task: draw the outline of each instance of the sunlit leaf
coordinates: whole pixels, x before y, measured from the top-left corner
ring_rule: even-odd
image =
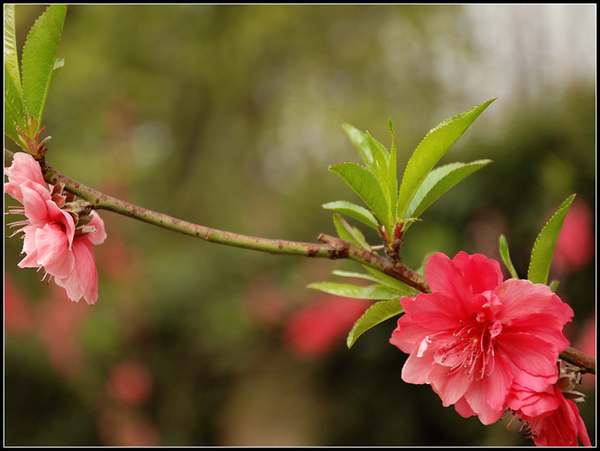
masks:
[[[563,223],[567,213],[575,197],[575,193],[564,201],[553,216],[545,225],[536,239],[533,247],[528,272],[528,280],[534,283],[546,284],[548,279],[549,272],[554,252]]]
[[[329,168],[330,171],[336,173],[362,198],[384,225],[389,224],[390,214],[386,198],[378,181],[374,174],[365,167],[356,163],[339,163]]]
[[[4,4],[4,54],[5,76],[5,80],[10,79],[16,88],[19,95],[21,95],[21,80],[18,59],[16,39],[14,13],[14,4]]]
[[[505,236],[501,233],[499,240],[499,246],[500,254],[502,258],[504,263],[512,277],[518,279],[519,277],[513,264],[510,257],[507,241]]]
[[[54,70],[60,67],[60,62],[57,67],[56,57],[67,9],[67,5],[50,5],[36,21],[30,30],[23,48],[22,63],[23,97],[29,114],[35,117],[41,125],[43,112]]]
[[[468,176],[492,162],[491,160],[479,160],[469,163],[462,163],[458,162],[448,164],[432,170],[427,176],[415,194],[411,203],[405,215],[407,217],[418,217],[434,202],[446,192]]]
[[[388,300],[375,303],[368,309],[354,325],[347,338],[347,344],[348,348],[352,347],[358,338],[368,330],[384,321],[400,314],[403,312],[400,302],[397,300]]]
[[[347,201],[336,201],[334,202],[330,202],[322,205],[323,208],[347,215],[362,222],[377,231],[377,221],[371,212],[363,207]]]
[[[368,169],[370,169],[375,175],[380,170],[384,168],[387,170],[389,155],[385,148],[368,134],[361,131],[349,124],[343,124],[343,128],[351,141],[359,152]]]
[[[429,132],[417,147],[407,164],[400,187],[398,198],[397,215],[399,220],[406,218],[408,209],[419,188],[435,165],[446,152],[466,130],[472,123],[495,99],[491,99],[486,102],[450,119],[443,122]]]
[[[339,296],[352,298],[376,300],[397,299],[402,298],[396,290],[384,285],[376,284],[368,286],[360,286],[348,283],[326,282],[316,282],[308,285],[308,288],[314,289]]]

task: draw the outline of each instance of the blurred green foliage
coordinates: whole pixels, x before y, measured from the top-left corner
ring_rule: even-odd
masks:
[[[449,88],[440,65],[442,56],[487,75],[462,6],[365,6],[71,5],[68,10],[59,55],[66,63],[52,85],[43,119],[51,139],[47,160],[62,173],[95,188],[138,205],[211,227],[257,236],[314,242],[320,232],[334,234],[330,213],[319,206],[337,199],[358,200],[327,167],[340,161],[359,161],[340,124],[349,122],[389,146],[388,117],[394,122],[400,167],[430,127],[497,94],[491,85],[472,86],[479,98]],[[21,243],[16,237],[5,241],[5,297],[22,302],[20,327],[7,315],[5,351],[5,445],[13,445],[471,445],[529,444],[515,425],[507,433],[506,422],[484,428],[476,419],[463,419],[451,408],[445,408],[429,387],[407,385],[400,380],[405,356],[387,342],[395,325],[393,319],[369,332],[349,351],[342,336],[336,352],[323,360],[307,361],[294,357],[280,337],[287,316],[319,295],[304,287],[336,269],[357,270],[348,262],[320,261],[268,255],[205,243],[104,212],[108,241],[96,248],[100,293],[96,306],[70,303],[59,291],[37,282],[41,275],[17,268]],[[498,99],[449,152],[448,161],[495,160],[492,164],[458,185],[432,206],[410,230],[403,247],[403,260],[417,269],[427,252],[480,252],[499,260],[498,235],[505,233],[517,271],[525,277],[533,240],[560,202],[573,193],[592,208],[595,204],[595,91],[593,78],[575,79],[554,91],[539,81],[543,95],[523,95],[517,78],[514,97]],[[585,321],[595,314],[594,261],[575,272],[561,275],[560,296],[576,310],[568,337],[578,340]],[[122,361],[134,361],[148,369],[152,377],[151,397],[144,402],[126,402],[114,394],[110,370]],[[43,7],[21,4],[16,7],[18,45]],[[588,389],[588,402],[580,407],[594,444],[595,395]],[[363,230],[373,245],[378,237]]]

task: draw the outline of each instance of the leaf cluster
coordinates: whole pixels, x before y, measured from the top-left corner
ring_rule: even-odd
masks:
[[[64,60],[56,58],[57,53],[67,9],[67,5],[50,5],[36,21],[28,33],[22,52],[21,65],[19,65],[15,28],[15,13],[13,4],[4,4],[4,11],[5,110],[5,134],[26,150],[28,146],[27,139],[33,141],[37,139],[41,126],[43,113],[51,83],[58,71],[64,64]]]
[[[340,238],[372,251],[373,247],[369,245],[360,229],[349,224],[342,215],[355,219],[377,231],[383,240],[383,246],[389,256],[396,256],[399,263],[399,249],[406,231],[428,207],[450,189],[468,176],[491,163],[491,160],[484,159],[466,163],[456,162],[437,167],[437,163],[474,121],[495,99],[495,97],[463,113],[444,121],[430,131],[415,149],[405,168],[399,185],[397,173],[397,153],[393,124],[389,120],[389,127],[392,138],[391,149],[387,149],[367,132],[363,132],[348,124],[343,125],[344,130],[362,158],[364,165],[351,162],[340,163],[332,166],[328,169],[339,176],[363,201],[365,206],[343,200],[327,203],[322,207],[334,211],[333,222]],[[362,333],[383,321],[402,312],[399,301],[402,296],[413,296],[418,293],[415,289],[381,272],[366,268],[371,274],[333,272],[339,276],[350,276],[370,280],[376,283],[366,287],[351,284],[320,282],[308,286],[336,295],[377,300],[358,321],[350,333],[347,343],[350,348]]]

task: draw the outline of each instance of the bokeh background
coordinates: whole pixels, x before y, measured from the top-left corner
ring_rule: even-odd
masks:
[[[58,55],[67,61],[51,88],[43,121],[51,138],[48,161],[60,171],[85,184],[138,205],[207,226],[256,236],[315,242],[320,232],[335,234],[331,214],[320,205],[335,200],[359,201],[340,179],[327,171],[328,165],[360,158],[340,127],[346,121],[390,147],[388,118],[394,123],[401,168],[424,135],[437,124],[493,97],[498,97],[449,152],[442,162],[491,158],[496,162],[465,180],[433,205],[409,231],[402,251],[406,263],[417,268],[426,253],[437,250],[452,256],[460,250],[498,258],[498,234],[506,234],[516,268],[524,278],[533,241],[545,222],[567,196],[577,193],[555,256],[551,277],[562,281],[558,293],[576,312],[565,332],[576,347],[595,355],[596,5],[565,5],[365,6],[69,5]],[[328,296],[305,287],[310,282],[336,279],[331,269],[360,270],[350,262],[278,256],[212,244],[104,212],[108,240],[96,249],[100,295],[95,306],[72,302],[53,284],[38,283],[42,274],[17,268],[21,244],[17,237],[5,240],[5,445],[531,445],[516,422],[507,430],[509,418],[489,427],[445,407],[429,387],[404,384],[400,372],[406,356],[387,342],[396,322],[391,319],[361,337],[350,351],[345,346],[346,333],[369,303]],[[581,389],[588,398],[579,408],[595,445],[595,377],[585,377]],[[44,6],[16,6],[19,46]],[[378,239],[364,230],[372,244]]]

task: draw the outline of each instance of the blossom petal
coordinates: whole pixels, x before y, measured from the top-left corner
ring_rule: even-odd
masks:
[[[87,237],[82,237],[75,240],[73,244],[73,251],[76,257],[77,265],[77,273],[78,281],[81,287],[84,298],[88,304],[93,304],[96,302],[98,295],[98,279],[96,267],[94,259],[94,252],[92,244]]]
[[[471,312],[466,309],[465,303],[461,302],[442,293],[432,293],[430,294],[420,294],[414,299],[401,299],[401,304],[405,313],[411,317],[413,322],[428,330],[435,331],[453,330],[460,326],[460,322],[470,318]]]
[[[554,351],[549,343],[539,338],[526,333],[503,333],[496,339],[496,351],[505,355],[518,369],[534,376],[543,376],[543,377],[555,375],[556,371],[556,361],[558,356]]]
[[[87,236],[92,244],[97,245],[102,244],[105,240],[107,235],[105,230],[104,223],[100,216],[95,211],[91,211],[92,219],[88,225],[95,227],[96,231],[90,232]]]
[[[442,397],[443,405],[447,407],[455,403],[464,396],[474,383],[474,381],[464,375],[462,371],[457,372],[453,374],[448,374],[448,368],[440,365],[435,365],[429,374],[429,383],[435,388],[437,392],[443,395]]]
[[[536,313],[547,313],[555,315],[564,325],[573,315],[573,311],[567,304],[563,303],[560,299],[548,286],[541,284],[534,284],[528,280],[516,279],[509,279],[498,286],[494,291],[501,301],[503,306],[502,314],[504,318],[514,318],[525,315]]]
[[[472,288],[472,293],[481,293],[492,290],[500,284],[503,280],[503,275],[500,266],[498,262],[481,254],[477,254],[469,255],[464,252],[459,252],[452,261],[456,267],[460,270],[463,275],[464,279]]]
[[[49,191],[45,187],[29,182],[27,182],[21,185],[22,197],[22,203],[24,207],[24,212],[31,224],[37,227],[41,227],[50,221],[47,209],[46,201],[51,199]]]
[[[462,272],[455,266],[450,258],[441,253],[435,253],[427,260],[425,272],[426,278],[432,293],[440,293],[455,299],[463,299],[471,294],[470,288],[464,281]]]
[[[42,265],[47,272],[57,278],[65,277],[72,271],[75,261],[73,254],[69,252],[68,239],[60,226],[55,224],[48,224],[37,231],[36,235],[37,261],[40,267]]]
[[[509,333],[525,331],[529,334],[537,337],[547,342],[549,346],[553,347],[553,354],[557,355],[565,349],[569,344],[569,340],[563,335],[561,331],[565,324],[552,314],[541,313],[526,315],[511,320],[510,324],[504,327],[504,332]]]
[[[29,154],[22,152],[18,152],[13,155],[13,160],[10,167],[5,169],[5,173],[8,177],[9,181],[4,186],[4,191],[16,200],[23,204],[23,200],[21,187],[26,181],[30,181],[45,187],[46,185],[38,162]]]
[[[434,365],[432,359],[430,358],[417,357],[416,353],[411,353],[402,369],[402,380],[408,383],[417,384],[424,384],[429,383],[428,376]]]
[[[487,401],[487,388],[483,381],[479,381],[476,383],[472,384],[469,391],[465,394],[465,398],[471,408],[478,416],[478,417],[483,424],[488,425],[494,423],[501,417],[504,412],[504,408],[498,411],[490,406]]]

